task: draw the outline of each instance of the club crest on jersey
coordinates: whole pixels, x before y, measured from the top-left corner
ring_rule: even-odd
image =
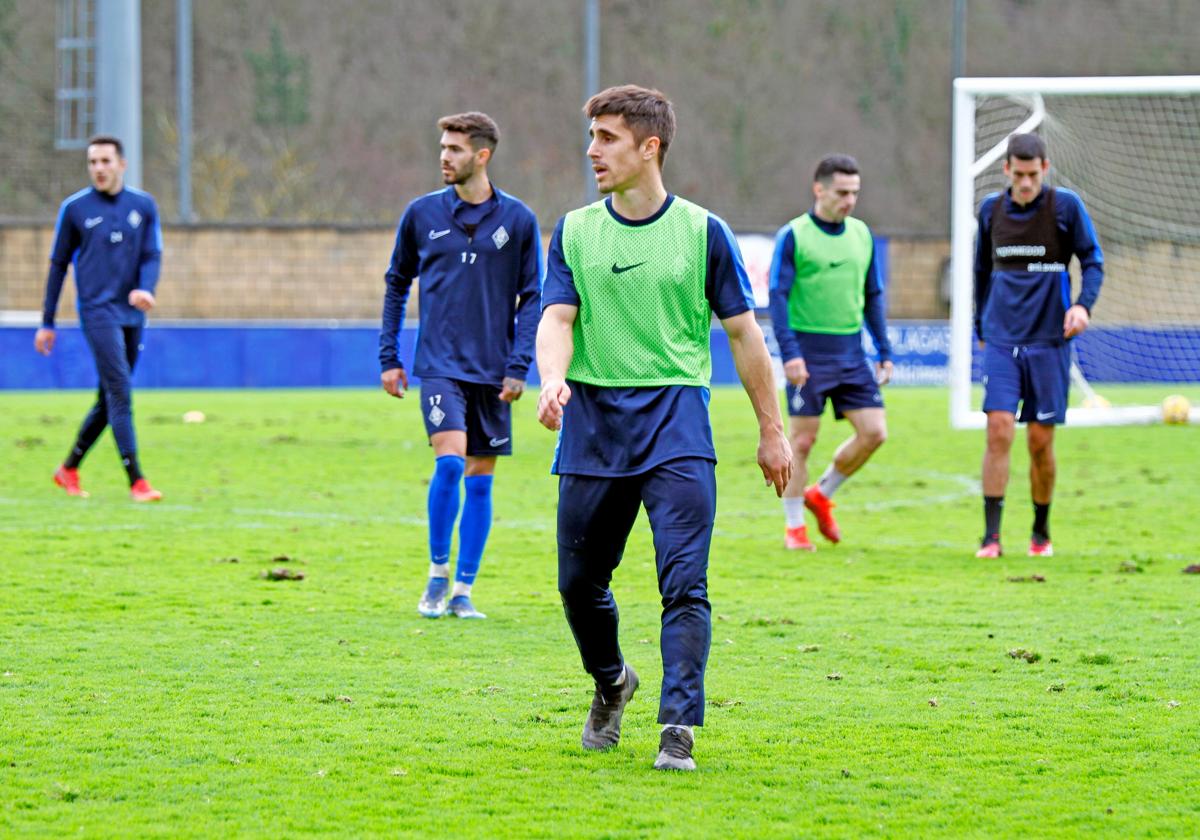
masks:
[[[127,220],[131,227],[135,229],[140,225],[143,217],[136,209],[130,211],[127,217]]]
[[[495,245],[498,250],[503,248],[510,238],[508,233],[503,225],[498,227],[491,237]]]

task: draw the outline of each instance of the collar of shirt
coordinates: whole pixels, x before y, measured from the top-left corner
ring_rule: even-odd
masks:
[[[822,219],[817,215],[815,206],[807,212],[817,227],[827,234],[836,236],[842,234],[845,229],[845,222],[829,222]]]
[[[122,196],[125,191],[125,187],[123,185],[121,190],[114,194],[97,190],[93,185],[92,190],[92,195],[100,200],[114,203]]]
[[[501,192],[493,186],[491,196],[480,204],[472,204],[463,200],[453,187],[448,188],[449,207],[451,214],[459,224],[467,225],[472,224],[477,225],[499,206]]]
[[[1039,208],[1047,193],[1048,186],[1044,184],[1038,194],[1029,204],[1021,206],[1016,204],[1012,197],[1011,191],[1011,187],[1005,189],[1002,195],[1005,203],[1005,212],[1009,214],[1016,213],[1020,214],[1034,211]]]
[[[644,219],[634,220],[628,219],[619,214],[614,208],[611,195],[607,196],[605,200],[605,206],[611,217],[616,221],[623,225],[631,227],[643,226],[653,223],[663,216],[672,204],[674,199],[674,195],[669,193],[661,206],[650,216]]]

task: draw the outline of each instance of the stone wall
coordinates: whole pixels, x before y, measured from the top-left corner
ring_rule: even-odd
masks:
[[[383,278],[395,239],[392,227],[278,226],[200,226],[165,226],[163,268],[155,316],[176,319],[379,319],[384,289]],[[891,238],[890,243],[889,317],[912,319],[945,318],[948,312],[941,299],[941,276],[950,248],[945,240],[925,238]],[[0,223],[0,310],[40,310],[53,231],[51,223]],[[68,279],[57,311],[61,320],[74,321],[74,286]],[[414,291],[407,314],[415,316],[418,296]]]

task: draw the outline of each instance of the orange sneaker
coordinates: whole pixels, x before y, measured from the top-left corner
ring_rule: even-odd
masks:
[[[151,487],[145,478],[138,478],[130,488],[130,496],[133,501],[138,502],[157,502],[163,498],[163,494],[159,491]]]
[[[831,512],[836,505],[821,492],[815,483],[806,489],[804,495],[805,505],[816,517],[820,533],[828,540],[833,543],[839,543],[841,538],[840,529]]]
[[[69,496],[75,496],[85,498],[89,496],[88,492],[82,489],[79,478],[79,473],[77,468],[68,468],[64,466],[60,466],[53,475],[53,479],[54,483],[63,488]]]
[[[1033,556],[1049,557],[1053,557],[1053,549],[1050,540],[1041,541],[1036,538],[1031,538],[1028,550],[1028,556],[1035,557]]]
[[[806,525],[802,525],[797,527],[787,528],[785,534],[785,548],[792,550],[815,551],[815,547],[808,538]]]
[[[984,543],[975,553],[975,558],[988,559],[993,559],[1002,556],[1002,551],[1000,543],[996,541]]]

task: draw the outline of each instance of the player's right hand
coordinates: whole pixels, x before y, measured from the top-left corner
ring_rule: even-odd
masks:
[[[798,388],[803,387],[809,377],[805,361],[801,356],[784,362],[784,369],[785,375],[789,383]]]
[[[405,395],[408,385],[407,375],[402,367],[398,367],[384,371],[381,375],[381,383],[384,390],[392,396],[402,399]]]
[[[40,354],[44,356],[49,356],[53,349],[56,338],[56,333],[54,329],[42,327],[38,329],[35,335],[35,350]]]
[[[561,428],[563,413],[563,408],[571,398],[571,389],[564,380],[558,379],[543,381],[539,396],[537,409],[539,422],[548,429],[556,431]]]

